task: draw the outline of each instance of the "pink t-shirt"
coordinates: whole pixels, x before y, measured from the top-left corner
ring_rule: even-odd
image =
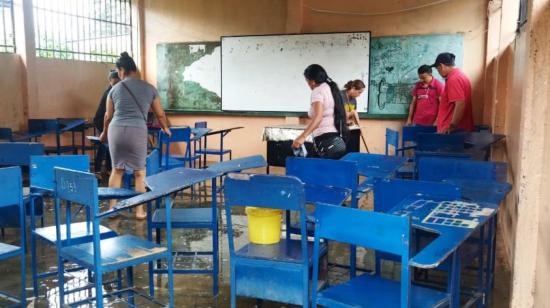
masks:
[[[323,107],[323,112],[322,119],[319,125],[313,132],[313,137],[316,137],[326,133],[337,132],[337,130],[334,124],[334,104],[335,104],[330,87],[327,83],[322,83],[322,84],[313,89],[311,95],[311,105],[309,110],[308,115],[311,118],[315,117],[313,105],[314,102],[320,102]]]

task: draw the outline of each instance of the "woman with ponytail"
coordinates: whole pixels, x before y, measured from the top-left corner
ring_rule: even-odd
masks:
[[[159,95],[155,87],[139,78],[134,60],[124,51],[116,62],[116,67],[121,81],[112,88],[108,95],[104,120],[104,128],[99,140],[104,143],[108,141],[112,164],[112,170],[109,180],[109,187],[119,188],[121,184],[125,169],[134,170],[136,192],[146,192],[144,181],[147,150],[147,139],[148,133],[146,124],[148,112],[151,108],[159,120],[162,129],[167,135],[171,135],[166,116],[160,103]],[[135,218],[142,219],[146,218],[146,214],[142,206],[138,206]]]
[[[313,135],[315,149],[320,158],[338,159],[346,154],[346,146],[344,140],[348,136],[348,131],[346,123],[346,115],[338,86],[328,75],[322,66],[316,64],[312,64],[305,69],[304,76],[308,85],[312,89],[311,98],[311,103],[308,115],[312,120],[306,127],[303,133],[295,139],[292,145],[293,148],[300,148],[304,143],[306,138],[311,134]]]

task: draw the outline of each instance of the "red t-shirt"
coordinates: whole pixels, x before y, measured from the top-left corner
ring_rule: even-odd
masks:
[[[443,90],[443,84],[433,77],[431,83],[427,85],[419,81],[412,90],[411,95],[417,99],[412,122],[417,125],[433,125],[437,117],[439,105],[439,98],[442,94]]]
[[[465,101],[465,106],[463,116],[457,126],[457,128],[467,131],[472,131],[474,128],[472,111],[471,92],[471,85],[469,80],[465,74],[459,69],[455,68],[447,75],[443,94],[441,98],[437,120],[437,131],[440,132],[444,131],[451,123],[454,111],[456,101]]]

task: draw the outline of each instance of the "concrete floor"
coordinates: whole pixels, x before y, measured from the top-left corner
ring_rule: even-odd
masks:
[[[222,218],[223,222],[220,228],[220,293],[216,299],[211,294],[211,278],[204,275],[175,275],[175,283],[176,307],[229,307],[229,272],[227,234],[225,215],[222,211]],[[184,250],[210,247],[211,233],[201,230],[192,230],[188,231],[178,230],[174,234],[174,245],[178,248]],[[58,298],[57,279],[53,277],[40,282],[40,297],[31,299],[32,289],[28,287],[29,307],[59,307]],[[509,307],[510,274],[499,260],[496,269],[495,287],[490,307]],[[19,262],[17,258],[0,262],[0,290],[6,290],[14,293],[18,292],[20,275],[19,270]],[[104,223],[121,234],[130,233],[146,237],[146,227],[145,222],[134,220],[132,213],[126,213],[121,217]],[[39,245],[38,253],[39,259],[39,268],[43,270],[56,268],[55,249],[44,245]],[[242,215],[234,215],[236,242],[237,246],[247,240],[246,216]],[[332,245],[329,258],[331,262],[345,263],[349,254],[345,245]],[[148,277],[146,266],[138,266],[134,271],[135,285],[139,287],[146,293]],[[178,258],[176,265],[189,266],[204,268],[209,266],[209,258]],[[85,284],[88,275],[83,271],[66,274],[66,284],[72,287]],[[370,269],[374,267],[374,258],[372,252],[360,249],[358,258],[359,266]],[[161,301],[165,302],[167,298],[167,282],[166,277],[159,277],[156,281],[156,294]],[[344,280],[348,275],[347,270],[332,266],[329,271],[330,282],[334,283]],[[384,262],[382,272],[383,276],[398,279],[399,266],[391,262]],[[257,304],[253,299],[238,298],[238,307],[253,307]],[[127,307],[123,299],[109,299],[106,307]],[[52,224],[53,214],[51,202],[46,205],[46,225]],[[68,296],[69,302],[89,296],[87,290]],[[4,241],[9,242],[17,241],[17,234],[8,229]],[[176,199],[178,203],[190,204],[191,198],[187,195],[181,195]],[[294,307],[291,305],[265,302],[262,307]],[[157,307],[137,298],[136,303],[138,307]],[[471,285],[471,274],[465,274],[465,286]],[[444,276],[435,272],[429,276],[444,281]],[[31,285],[30,268],[27,275],[27,287]],[[0,299],[0,308],[7,304]],[[368,199],[361,202],[368,205]],[[27,263],[30,267],[30,256]],[[106,289],[111,288],[107,284]]]

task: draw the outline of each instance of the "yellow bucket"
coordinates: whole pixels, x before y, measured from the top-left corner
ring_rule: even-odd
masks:
[[[248,218],[248,229],[250,242],[257,244],[277,244],[280,240],[282,211],[277,209],[271,209],[251,207],[246,207],[245,211]]]

